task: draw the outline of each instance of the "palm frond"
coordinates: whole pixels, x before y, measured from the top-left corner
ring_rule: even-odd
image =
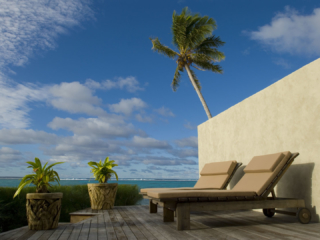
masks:
[[[195,22],[189,27],[190,29],[187,35],[188,43],[187,42],[188,47],[192,49],[201,42],[208,37],[212,35],[212,30],[216,29],[216,25],[215,21],[207,16],[199,17],[201,16],[196,15],[196,19],[197,21]]]
[[[19,195],[23,187],[27,185],[27,184],[31,184],[32,182],[32,180],[28,180],[30,181],[23,182],[23,184],[19,185],[19,186],[13,197],[14,198],[18,195]]]
[[[92,172],[95,179],[101,183],[105,183],[111,177],[111,173],[115,173],[116,172],[111,169],[119,164],[114,164],[114,162],[116,161],[112,160],[109,161],[109,157],[107,157],[104,161],[103,163],[101,160],[98,163],[94,162],[89,162],[88,165],[92,167],[91,172]],[[117,179],[118,181],[118,178]]]
[[[195,47],[195,52],[196,52],[202,48],[217,48],[224,45],[225,43],[226,42],[221,41],[220,37],[215,37],[214,35],[206,38],[202,41],[196,46]]]
[[[87,164],[92,167],[97,166],[97,163],[92,161]]]
[[[42,170],[41,160],[40,162],[39,158],[35,158],[35,162],[37,166],[38,168],[39,166],[39,171],[41,169]]]
[[[175,71],[174,77],[171,84],[173,91],[176,91],[179,86],[181,76],[179,67],[178,65]]]
[[[219,62],[220,61],[224,59],[225,59],[225,57],[224,53],[221,52],[216,49],[212,48],[206,48],[204,47],[200,49],[195,53],[191,54],[193,59],[198,57],[196,56],[199,55],[207,55],[205,56],[209,57],[207,61]]]
[[[179,53],[178,53],[166,46],[161,44],[158,38],[151,39],[150,37],[150,41],[151,40],[153,45],[152,49],[157,52],[169,57],[173,59],[177,56],[179,56]]]
[[[32,166],[28,166],[28,168],[37,168],[38,167],[37,163],[29,161],[27,162],[25,163],[27,163],[31,165]]]
[[[109,171],[115,175],[117,180],[118,180],[118,176],[116,172],[113,170],[111,170]]]
[[[177,14],[175,10],[173,13],[172,20],[172,25],[171,30],[173,34],[173,43],[180,51],[181,53],[183,50],[183,46],[185,45],[186,35],[186,20],[187,16],[190,16],[190,12],[188,11],[188,7],[184,7],[180,15]]]
[[[194,60],[193,63],[193,64],[197,65],[196,66],[192,65],[195,67],[201,68],[205,70],[209,70],[216,73],[221,73],[219,74],[223,73],[223,71],[220,65],[214,64],[210,62],[206,61],[200,61]]]

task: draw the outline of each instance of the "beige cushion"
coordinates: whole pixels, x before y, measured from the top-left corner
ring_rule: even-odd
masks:
[[[200,174],[201,175],[194,187],[197,188],[207,188],[218,189],[222,189],[226,183],[229,179],[237,164],[237,162],[235,161],[227,161],[225,162],[217,162],[205,164]]]
[[[176,198],[197,197],[213,197],[211,198],[218,197],[229,197],[250,196],[256,196],[256,193],[252,191],[244,191],[224,190],[190,190],[172,191],[159,190],[155,191],[148,191],[148,196],[154,198],[161,199],[172,198]]]
[[[231,175],[237,163],[236,161],[227,161],[223,162],[219,162],[209,163],[205,164],[201,172],[200,173],[201,176],[210,175],[223,175],[228,174],[226,175]]]
[[[143,195],[147,194],[148,191],[156,191],[160,190],[163,191],[170,191],[187,190],[208,190],[212,189],[211,187],[207,188],[203,188],[187,187],[183,187],[179,188],[148,188],[142,189],[140,190],[140,194],[145,194]]]
[[[245,174],[235,186],[232,190],[237,191],[253,191],[257,193],[257,195],[261,195],[272,181],[291,156],[291,154],[288,150],[288,152],[283,152],[284,157],[283,157],[275,167],[274,171],[272,172],[256,172],[252,173],[250,172],[246,172]],[[274,159],[272,160],[277,161],[275,160],[280,155],[273,154]]]
[[[225,184],[229,178],[229,175],[225,174],[226,175],[219,175],[205,176],[201,176],[195,185],[194,188],[208,188],[219,189],[223,188]]]
[[[284,154],[282,153],[275,153],[277,154],[272,154],[260,156],[255,156],[246,167],[244,170],[245,173],[262,172],[273,172],[275,168],[279,163],[280,161],[284,156]]]
[[[237,161],[227,161],[225,162],[217,162],[205,164],[200,174],[202,174],[201,175],[194,187],[198,190],[203,189],[220,189],[224,187],[230,176],[234,170],[237,164]],[[189,188],[186,187],[182,188],[149,188],[141,189],[140,192],[141,194],[145,194],[149,191],[152,190],[167,190],[165,191],[174,190],[191,190],[194,188]]]

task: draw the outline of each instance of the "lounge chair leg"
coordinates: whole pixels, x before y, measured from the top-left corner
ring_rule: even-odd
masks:
[[[190,204],[188,203],[178,203],[177,206],[176,210],[177,214],[177,230],[190,230]]]
[[[167,208],[163,207],[163,222],[174,222],[174,211],[171,210]]]
[[[157,204],[154,204],[150,198],[149,203],[149,212],[152,213],[157,213]]]

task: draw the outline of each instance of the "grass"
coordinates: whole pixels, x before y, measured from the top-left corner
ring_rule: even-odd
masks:
[[[21,192],[19,196],[14,199],[12,199],[17,188],[13,187],[0,187],[0,232],[7,231],[27,225],[26,212],[26,193],[35,193],[35,187],[25,187]],[[87,185],[76,185],[74,186],[54,186],[48,190],[51,192],[63,192],[61,215],[60,216],[60,222],[69,222],[70,218],[69,213],[90,207],[90,200]],[[115,206],[119,206],[134,205],[143,198],[139,193],[139,189],[137,185],[128,185],[122,184],[118,186],[115,202]]]

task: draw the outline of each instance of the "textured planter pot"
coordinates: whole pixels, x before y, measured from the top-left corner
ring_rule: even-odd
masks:
[[[118,186],[118,183],[109,183],[111,184],[105,183],[98,183],[96,184],[87,184],[88,186],[88,190],[90,198],[91,205],[91,209],[96,210],[104,210],[113,208],[115,200],[117,190]]]
[[[26,196],[27,201],[26,206],[27,214],[28,226],[30,230],[44,230],[57,228],[60,216],[61,208],[61,200],[63,196],[63,193],[28,193]]]

